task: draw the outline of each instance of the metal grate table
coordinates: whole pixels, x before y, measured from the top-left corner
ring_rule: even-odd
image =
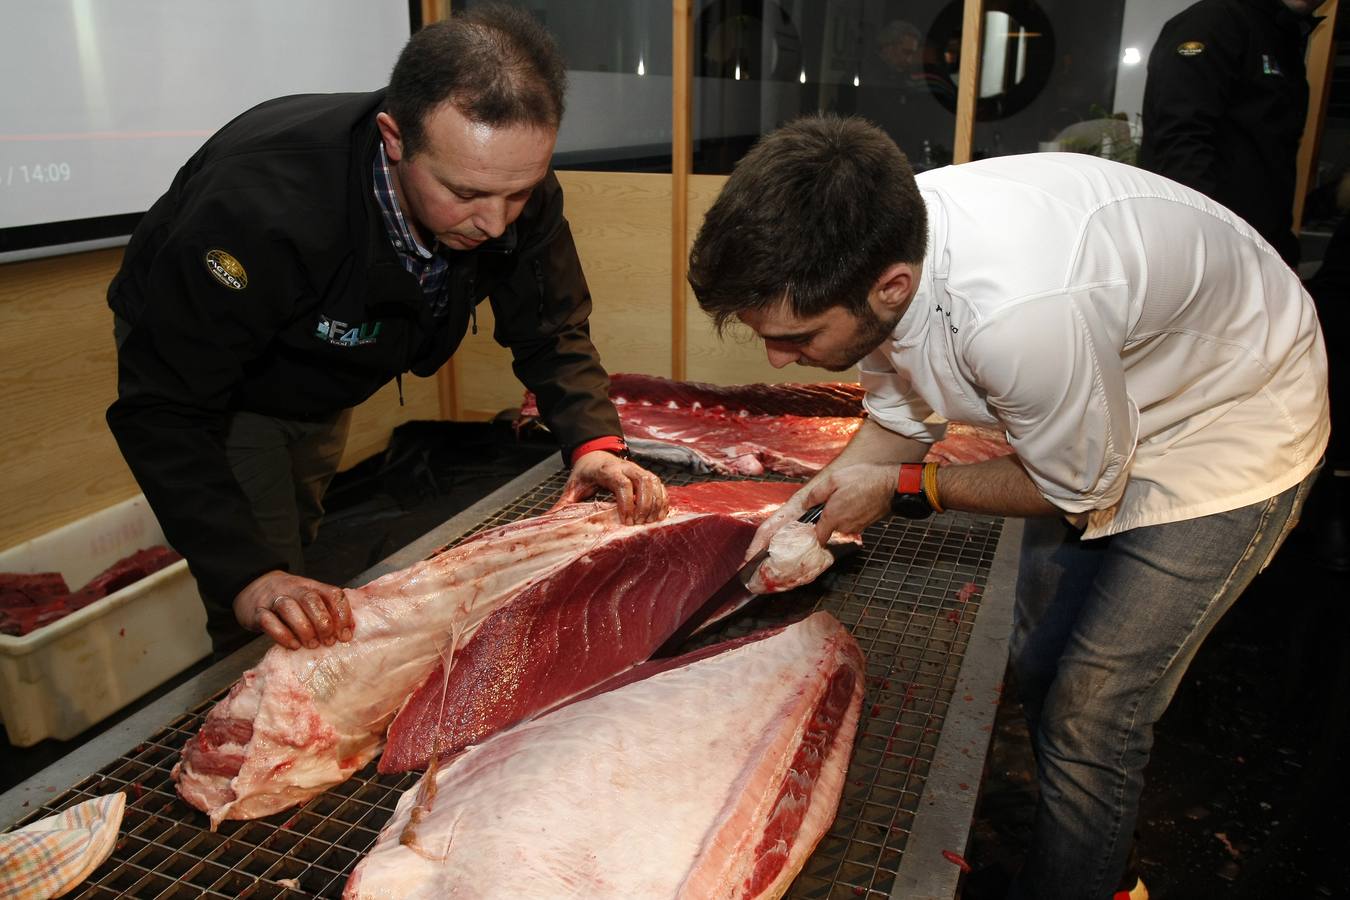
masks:
[[[786,895],[792,898],[953,896],[959,870],[949,854],[963,850],[1002,676],[1008,590],[989,591],[1002,531],[1009,530],[1001,519],[949,513],[920,522],[885,520],[868,529],[862,551],[844,559],[813,585],[760,600],[689,643],[691,648],[799,619],[818,609],[829,611],[851,630],[867,657],[866,697],[838,816]],[[225,822],[215,834],[206,830],[206,818],[176,797],[170,774],[181,748],[234,678],[266,649],[263,641],[215,678],[219,685],[183,713],[173,693],[140,715],[160,715],[152,734],[99,766],[68,772],[75,785],[34,803],[44,785],[26,784],[0,800],[0,822],[24,795],[19,826],[98,795],[123,789],[128,799],[121,837],[112,855],[71,897],[96,898],[340,896],[348,874],[375,840],[402,792],[416,783],[417,773],[379,776],[373,762],[350,780],[301,806],[263,820]],[[565,477],[548,461],[359,578],[359,582],[400,567],[476,531],[540,513],[559,495]],[[675,469],[659,469],[668,484],[702,479]],[[51,792],[65,760],[38,776]],[[981,647],[979,666],[967,657],[974,641]]]

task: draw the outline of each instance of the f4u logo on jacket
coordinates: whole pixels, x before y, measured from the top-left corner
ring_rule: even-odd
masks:
[[[321,315],[314,336],[328,343],[340,346],[353,347],[375,343],[381,327],[381,322],[350,324]]]

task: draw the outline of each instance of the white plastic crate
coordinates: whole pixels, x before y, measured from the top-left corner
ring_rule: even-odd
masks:
[[[154,688],[211,652],[205,610],[185,561],[181,560],[21,638],[0,634],[0,715],[11,743],[25,748],[47,737],[69,739]],[[60,572],[73,591],[116,562],[142,549],[167,542],[144,497],[138,496],[0,553],[0,572]]]

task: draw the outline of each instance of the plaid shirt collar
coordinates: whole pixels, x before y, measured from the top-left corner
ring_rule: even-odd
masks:
[[[378,144],[378,152],[373,162],[374,194],[382,213],[391,242],[400,253],[406,256],[415,256],[428,261],[435,255],[434,250],[426,248],[418,241],[399,204],[387,155],[382,140]]]

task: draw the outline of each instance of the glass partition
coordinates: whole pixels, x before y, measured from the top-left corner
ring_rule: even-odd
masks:
[[[569,67],[566,111],[553,162],[558,169],[601,169],[611,171],[671,172],[672,128],[672,8],[670,0],[513,0],[510,5],[531,11],[555,37]],[[484,0],[461,0],[455,7],[469,9],[483,4]]]
[[[972,159],[1042,150],[1059,150],[1090,153],[1132,163],[1136,155],[1137,127],[1128,110],[1115,111],[1116,83],[1121,56],[1122,23],[1127,0],[985,0],[981,45],[981,68],[972,153]],[[951,0],[946,13],[959,35],[961,0]]]
[[[693,118],[694,172],[725,174],[761,135],[798,116],[819,111],[864,116],[888,131],[919,170],[951,162],[955,121],[956,67],[959,63],[961,0],[957,0],[956,31],[936,34],[933,28],[948,4],[942,0],[762,0],[702,0],[694,6],[693,39],[694,105]]]

